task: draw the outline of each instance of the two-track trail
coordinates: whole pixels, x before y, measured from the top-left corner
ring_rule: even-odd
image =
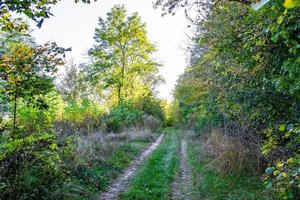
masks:
[[[115,179],[105,192],[100,195],[97,199],[98,200],[115,200],[124,192],[125,192],[128,187],[130,183],[130,182],[136,173],[140,168],[143,164],[144,162],[159,145],[163,139],[164,135],[163,134],[145,150],[143,152],[140,156],[136,158],[128,168],[116,179]]]
[[[180,150],[179,155],[180,165],[180,169],[179,173],[175,179],[172,185],[172,189],[173,189],[172,193],[171,198],[175,200],[190,200],[192,199],[191,188],[191,171],[189,168],[187,161],[187,143],[185,139],[182,139],[181,142]]]

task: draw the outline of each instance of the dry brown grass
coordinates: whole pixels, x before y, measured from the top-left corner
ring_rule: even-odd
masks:
[[[100,160],[104,160],[113,152],[119,147],[121,143],[120,142],[116,142],[108,141],[106,138],[105,134],[101,133],[94,133],[94,134],[83,136],[77,137],[76,142],[76,147],[75,151],[76,151],[75,158],[76,156],[77,163],[85,162],[87,160],[94,160],[92,159]]]
[[[246,132],[238,131],[238,129],[218,128],[220,129],[214,129],[202,140],[202,144],[204,152],[208,155],[213,158],[212,166],[214,166],[218,169],[223,173],[229,173],[236,172],[240,173],[245,172],[253,174],[259,174],[264,165],[263,157],[260,151],[258,140],[251,134]]]
[[[150,142],[148,143],[155,141],[156,135],[152,133],[149,129],[145,128],[131,127],[132,128],[125,129],[120,133],[103,133],[99,132],[88,135],[83,135],[76,137],[76,159],[79,164],[82,159],[82,162],[87,159],[91,159],[104,160],[121,145],[125,143],[132,142]]]
[[[150,129],[142,127],[129,127],[131,128],[123,129],[121,133],[116,133],[118,134],[112,133],[106,135],[106,140],[111,141],[123,141],[130,142],[134,141],[147,142],[152,142],[155,140],[156,136]]]

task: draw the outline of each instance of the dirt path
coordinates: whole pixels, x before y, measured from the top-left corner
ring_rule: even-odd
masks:
[[[175,200],[191,200],[192,198],[190,190],[191,186],[190,178],[191,176],[191,172],[188,166],[187,159],[187,143],[185,139],[184,138],[181,142],[180,152],[179,157],[180,155],[180,171],[172,185],[172,189],[173,189],[171,198]]]
[[[118,199],[118,196],[124,192],[125,192],[129,185],[130,181],[138,170],[142,165],[145,159],[147,159],[150,155],[158,146],[162,140],[164,136],[163,133],[155,142],[151,144],[151,146],[146,149],[139,157],[135,159],[129,167],[125,170],[123,174],[122,174],[114,181],[112,183],[108,188],[106,192],[102,193],[97,199],[98,200],[114,200]]]

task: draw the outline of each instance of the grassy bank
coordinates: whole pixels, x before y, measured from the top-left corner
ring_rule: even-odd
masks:
[[[174,178],[175,173],[179,170],[179,166],[178,153],[180,144],[179,140],[179,136],[177,132],[173,129],[169,129],[164,132],[165,136],[163,140],[158,149],[154,151],[150,158],[146,162],[134,180],[125,194],[120,198],[123,200],[160,200],[169,199],[169,195],[171,191],[171,184]]]
[[[128,167],[134,158],[138,156],[144,148],[145,149],[151,142],[149,141],[129,141],[127,142],[121,141],[119,142],[111,142],[88,144],[90,145],[84,148],[83,152],[93,151],[88,153],[74,155],[74,159],[65,162],[65,170],[68,171],[68,181],[65,180],[62,184],[59,184],[57,189],[52,192],[52,196],[46,199],[73,199],[82,200],[95,199],[99,194],[102,191],[106,188],[112,180],[122,173],[122,171]]]
[[[192,184],[193,186],[192,191],[193,195],[193,199],[198,200],[198,199],[221,200],[257,200],[255,199],[264,200],[268,200],[275,199],[268,195],[264,190],[264,186],[260,183],[262,182],[259,177],[255,177],[247,175],[247,173],[243,174],[223,174],[218,170],[216,165],[214,164],[213,159],[206,156],[201,147],[201,142],[194,139],[192,140],[188,140],[188,162],[190,167],[192,171]]]

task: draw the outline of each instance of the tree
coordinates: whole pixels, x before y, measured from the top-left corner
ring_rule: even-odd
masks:
[[[87,89],[87,84],[84,80],[84,75],[79,69],[77,65],[71,61],[68,65],[65,66],[65,68],[64,72],[60,78],[60,80],[58,84],[58,89],[62,95],[65,101],[66,101],[70,102],[79,100],[79,99],[85,95],[86,95]]]
[[[63,59],[62,54],[64,53],[64,49],[57,46],[56,43],[47,43],[44,45],[36,45],[28,35],[24,35],[14,34],[13,36],[2,33],[1,38],[0,70],[0,77],[5,83],[1,93],[8,97],[8,101],[13,103],[13,133],[15,133],[17,122],[17,106],[19,98],[23,98],[25,100],[30,100],[35,95],[48,93],[53,88],[52,76],[57,70],[57,66],[63,64]]]
[[[118,103],[125,99],[130,97],[140,87],[146,86],[153,81],[152,80],[157,79],[158,65],[151,56],[156,50],[154,46],[148,39],[145,25],[136,12],[132,16],[126,17],[126,9],[122,6],[115,6],[107,15],[106,19],[99,18],[99,28],[96,28],[94,38],[97,44],[88,51],[92,61],[89,71],[89,77],[94,83],[98,83],[111,94],[116,94]]]

